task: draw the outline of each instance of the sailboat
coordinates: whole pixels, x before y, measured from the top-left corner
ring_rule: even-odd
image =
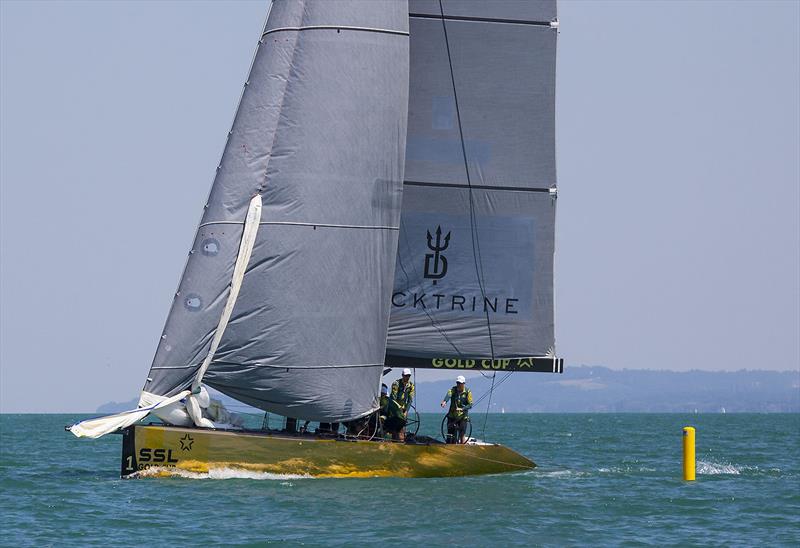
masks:
[[[555,1],[471,0],[274,0],[269,10],[231,130],[136,410],[80,422],[67,428],[81,438],[122,432],[122,477],[177,468],[199,473],[222,468],[317,476],[451,476],[528,470],[536,464],[508,447],[471,438],[464,445],[410,434],[403,442],[382,438],[377,417],[381,379],[387,369],[399,367],[481,372],[485,376],[523,372],[562,373],[563,361],[554,350],[553,262],[556,195],[554,108],[557,23]],[[207,386],[250,406],[288,418],[284,430],[246,430],[218,406],[210,405]],[[371,431],[339,433],[339,424],[371,423],[378,423]],[[297,421],[317,421],[321,428],[297,431]],[[162,422],[142,424],[147,416]]]

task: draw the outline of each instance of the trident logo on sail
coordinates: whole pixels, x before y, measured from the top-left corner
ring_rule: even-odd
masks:
[[[429,230],[427,233],[427,245],[434,253],[425,255],[425,261],[424,278],[429,279],[433,279],[434,286],[438,281],[446,275],[448,263],[446,257],[440,253],[448,248],[451,233],[449,231],[444,238],[443,243],[441,236],[442,233],[441,226],[437,226],[435,244],[433,242],[433,238]]]

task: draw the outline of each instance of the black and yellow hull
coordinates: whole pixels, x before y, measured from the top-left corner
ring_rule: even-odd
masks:
[[[497,444],[482,444],[450,445],[433,442],[428,444],[379,441],[328,439],[312,436],[286,436],[250,431],[230,431],[155,425],[135,425],[124,430],[121,469],[122,478],[146,471],[157,474],[169,474],[175,469],[196,473],[208,473],[214,469],[226,469],[320,477],[440,477],[490,474],[525,471],[536,467],[532,461],[508,448]]]

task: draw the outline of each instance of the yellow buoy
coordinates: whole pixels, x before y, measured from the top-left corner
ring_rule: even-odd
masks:
[[[687,426],[683,428],[683,478],[687,481],[694,481],[696,472],[695,453],[695,428]]]

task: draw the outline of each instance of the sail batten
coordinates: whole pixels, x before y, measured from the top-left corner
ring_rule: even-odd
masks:
[[[480,190],[532,192],[538,192],[551,193],[554,187],[526,186],[522,183],[512,186],[483,185],[475,184],[454,183],[422,181],[410,181],[406,180],[403,185],[414,186],[429,187],[452,188],[456,188]]]
[[[343,228],[366,229],[395,230],[399,230],[399,226],[362,225],[333,224],[322,222],[305,222],[283,221],[261,221],[259,225],[276,225],[299,226],[306,226],[328,228]],[[229,224],[236,225],[240,225],[244,223],[236,221],[214,221],[201,224],[201,229],[208,226]]]
[[[394,34],[402,36],[408,36],[410,32],[399,30],[382,28],[350,26],[346,25],[313,25],[309,26],[303,26],[289,27],[273,28],[264,32],[261,38],[274,33],[295,31],[318,30],[326,30],[372,32],[390,34]]]
[[[529,24],[536,24],[547,25],[556,20],[556,0],[493,0],[489,2],[482,0],[409,0],[410,17],[421,17],[441,19],[464,20],[482,22]]]

